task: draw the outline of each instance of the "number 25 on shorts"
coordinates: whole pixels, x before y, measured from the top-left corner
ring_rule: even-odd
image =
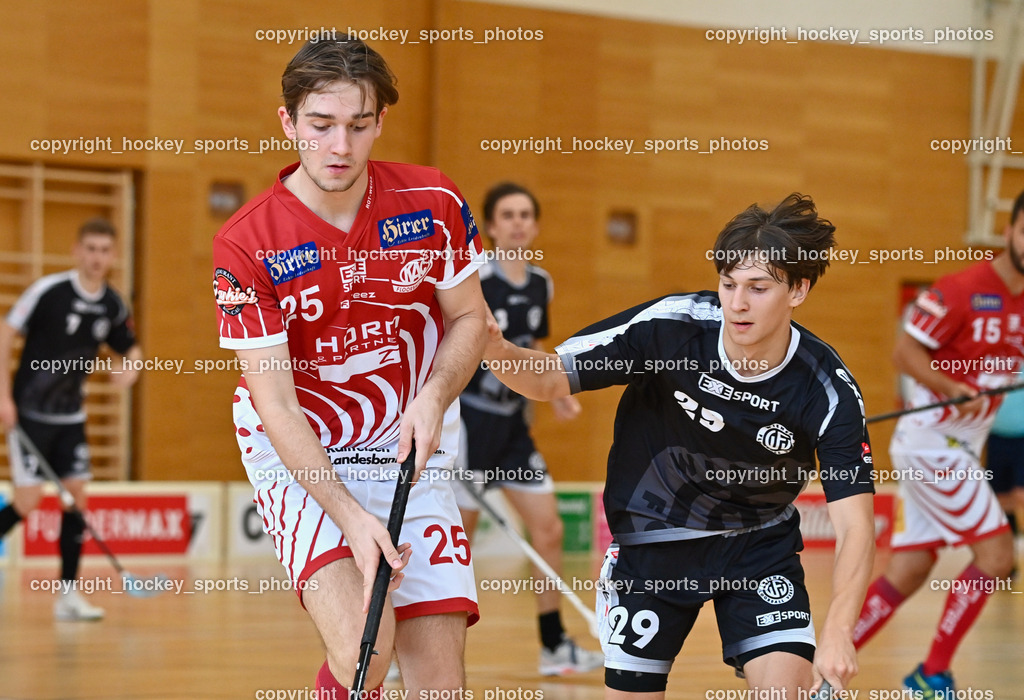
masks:
[[[451,536],[449,541],[448,534],[442,526],[436,523],[427,527],[423,534],[424,539],[433,540],[436,534],[438,539],[430,556],[430,565],[450,564],[456,561],[461,565],[468,566],[471,560],[471,554],[469,541],[465,534],[463,527],[459,525],[452,525],[450,529]]]

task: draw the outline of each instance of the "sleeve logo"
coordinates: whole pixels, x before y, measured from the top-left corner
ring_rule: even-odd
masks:
[[[946,314],[948,310],[943,303],[942,295],[938,290],[932,289],[921,293],[916,300],[915,303],[918,308],[937,319],[942,319]]]
[[[381,248],[385,249],[420,240],[431,236],[435,233],[431,209],[425,209],[420,211],[398,215],[377,221],[378,225]]]
[[[255,290],[250,286],[243,289],[241,285],[232,273],[222,268],[216,268],[213,287],[216,303],[227,315],[238,316],[246,304],[257,304],[259,300]]]
[[[321,262],[316,244],[311,241],[286,251],[279,251],[272,255],[268,254],[263,260],[264,264],[270,275],[275,286],[291,280],[321,268]]]
[[[464,201],[461,208],[461,213],[466,230],[466,243],[467,245],[475,238],[478,233],[478,229],[471,211],[467,202]]]

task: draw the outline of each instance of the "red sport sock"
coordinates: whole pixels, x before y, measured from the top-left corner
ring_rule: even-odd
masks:
[[[888,620],[902,602],[906,599],[884,576],[879,576],[870,586],[867,592],[864,604],[854,630],[853,637],[854,646],[858,649],[870,639]]]
[[[325,660],[317,675],[316,682],[317,700],[349,700],[349,689],[340,683],[333,675],[329,667],[329,663]],[[363,691],[363,697],[367,700],[380,700],[382,693],[383,683],[376,688],[368,691]]]
[[[994,589],[994,584],[996,580],[971,564],[961,574],[954,582],[928,656],[923,665],[923,674],[930,675],[948,670],[952,658],[959,644],[971,627]]]

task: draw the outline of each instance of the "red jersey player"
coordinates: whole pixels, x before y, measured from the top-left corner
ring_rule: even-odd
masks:
[[[973,550],[974,560],[949,587],[950,592],[927,659],[904,680],[905,687],[926,697],[940,690],[952,697],[953,679],[948,666],[959,643],[970,628],[998,580],[1008,576],[1013,564],[1013,544],[1005,517],[978,461],[1000,399],[976,396],[978,391],[1013,383],[1019,375],[1024,349],[1024,192],[1015,202],[1010,223],[1005,230],[1006,248],[997,257],[944,277],[918,297],[908,314],[893,357],[897,367],[913,380],[908,399],[911,408],[955,397],[975,397],[967,403],[905,415],[897,424],[890,448],[893,466],[900,478],[900,511],[892,541],[894,552],[885,574],[871,584],[853,637],[859,648],[879,629],[901,603],[924,583],[936,560],[939,547],[965,545]]]
[[[479,362],[485,337],[486,308],[476,272],[484,257],[472,214],[455,185],[436,169],[368,160],[372,145],[381,132],[386,107],[397,100],[394,77],[382,57],[359,40],[307,43],[290,62],[282,78],[284,103],[278,112],[286,135],[296,141],[300,162],[284,169],[272,187],[248,203],[225,224],[214,240],[214,283],[222,346],[235,350],[245,373],[233,399],[237,439],[267,533],[325,644],[328,657],[317,677],[317,689],[338,699],[346,696],[339,678],[352,678],[375,566],[382,552],[398,568],[377,637],[377,649],[396,648],[407,689],[453,690],[462,687],[465,627],[478,617],[469,547],[446,473],[454,460],[459,430],[458,396]],[[384,525],[395,490],[397,469],[416,440],[419,482],[412,488],[399,549],[393,548]],[[368,673],[367,688],[380,685],[390,658],[377,656]]]

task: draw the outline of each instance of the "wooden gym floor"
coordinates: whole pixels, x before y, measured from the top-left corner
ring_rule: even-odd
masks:
[[[257,592],[261,581],[280,580],[282,570],[273,560],[223,566],[129,567],[140,578],[162,573],[182,584],[182,591],[143,599],[103,590],[89,599],[106,609],[106,620],[94,623],[57,623],[52,619],[52,595],[32,589],[31,582],[51,576],[49,568],[0,568],[0,698],[42,700],[248,698],[311,699],[314,676],[324,657],[315,631],[291,591]],[[533,595],[480,591],[482,621],[468,631],[467,674],[473,700],[598,700],[603,694],[602,671],[566,678],[542,678],[536,674],[538,648]],[[994,594],[953,662],[961,700],[1007,700],[1024,698],[1024,594],[1004,591]],[[860,698],[887,700],[898,696],[901,679],[924,657],[946,594],[924,587],[860,654],[861,673],[853,682]],[[669,700],[743,700],[745,686],[723,663],[712,609],[707,605],[669,676]],[[815,622],[820,626],[827,605],[831,552],[815,550],[803,553]],[[477,580],[528,577],[526,560],[489,557],[476,560]],[[565,578],[595,579],[597,558],[578,556],[567,561]],[[564,603],[563,616],[572,634],[587,647],[598,648],[574,608]],[[955,577],[966,563],[967,552],[945,552],[936,571],[937,578]],[[83,570],[84,577],[117,582],[110,568],[96,562]],[[197,580],[235,589],[195,593]],[[588,606],[593,602],[593,592],[581,594]],[[876,574],[884,563],[884,551],[876,564]]]

